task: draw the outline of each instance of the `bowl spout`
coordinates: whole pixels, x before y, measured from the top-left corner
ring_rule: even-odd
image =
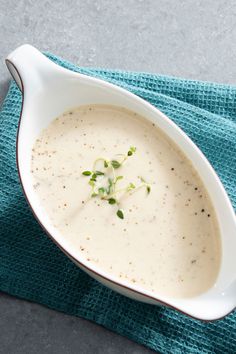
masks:
[[[55,71],[58,71],[58,66],[51,61],[44,55],[38,50],[29,44],[25,44],[17,48],[7,56],[6,60],[6,64],[8,69],[16,83],[21,91],[34,92],[39,89],[42,85],[42,81],[46,78],[48,79]]]

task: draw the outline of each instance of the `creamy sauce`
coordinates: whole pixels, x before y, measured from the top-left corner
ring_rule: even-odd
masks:
[[[101,105],[83,106],[68,112],[57,118],[40,134],[32,150],[32,174],[35,191],[43,207],[47,212],[52,223],[59,231],[69,241],[82,257],[100,269],[116,277],[118,281],[125,281],[139,286],[154,293],[176,297],[192,297],[205,291],[213,285],[218,274],[221,258],[220,235],[214,209],[205,188],[196,171],[182,152],[152,123],[133,112],[113,106]],[[119,219],[116,214],[117,207],[97,198],[89,198],[91,190],[86,177],[82,175],[82,171],[91,169],[95,158],[102,156],[111,159],[122,153],[126,153],[131,145],[136,147],[138,151],[120,168],[124,179],[119,182],[121,187],[130,182],[137,183],[139,175],[151,184],[151,192],[148,196],[144,188],[127,195],[120,201],[124,214],[124,220]]]

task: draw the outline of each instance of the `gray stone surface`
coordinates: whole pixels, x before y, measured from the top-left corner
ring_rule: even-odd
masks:
[[[235,0],[121,0],[83,1],[67,0],[48,1],[0,0],[0,103],[5,96],[9,82],[9,77],[4,64],[4,59],[7,54],[21,44],[30,43],[42,50],[50,51],[83,66],[91,66],[147,71],[190,78],[235,84],[236,76],[236,28],[235,24],[236,14],[236,4]],[[108,353],[113,354],[124,353],[149,353],[150,351],[126,339],[90,322],[53,311],[37,305],[2,294],[0,298],[0,353],[8,354],[61,353],[65,354],[78,353]]]

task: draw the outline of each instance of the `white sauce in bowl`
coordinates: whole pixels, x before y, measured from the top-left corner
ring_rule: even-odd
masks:
[[[105,105],[83,106],[65,113],[56,119],[40,134],[32,150],[32,176],[35,190],[42,206],[47,212],[52,223],[81,255],[99,268],[116,277],[118,281],[125,280],[132,284],[137,284],[153,293],[176,297],[192,297],[209,289],[215,282],[218,274],[221,258],[220,234],[216,217],[211,201],[200,178],[188,159],[168,137],[156,126],[144,118],[126,109]],[[101,156],[110,159],[117,159],[118,154],[127,153],[131,145],[138,149],[118,171],[125,177],[118,183],[121,188],[132,182],[138,186],[140,175],[152,185],[150,194],[143,188],[134,193],[128,193],[121,198],[119,207],[124,211],[124,220],[116,216],[117,207],[97,197],[89,199],[91,188],[88,183],[88,178],[82,175],[83,171],[91,169],[95,159]]]

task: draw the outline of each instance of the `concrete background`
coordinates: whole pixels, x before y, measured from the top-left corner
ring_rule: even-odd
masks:
[[[0,103],[4,99],[9,83],[9,75],[5,67],[4,60],[7,54],[21,44],[30,43],[42,50],[47,50],[83,66],[101,67],[153,72],[190,78],[236,84],[236,0],[121,0],[82,1],[68,0],[47,1],[19,0],[0,0]],[[90,322],[53,311],[39,305],[16,299],[0,293],[0,353],[7,354],[61,353],[66,354],[76,353],[85,354],[89,353],[114,354],[143,354],[152,352],[145,348]]]

